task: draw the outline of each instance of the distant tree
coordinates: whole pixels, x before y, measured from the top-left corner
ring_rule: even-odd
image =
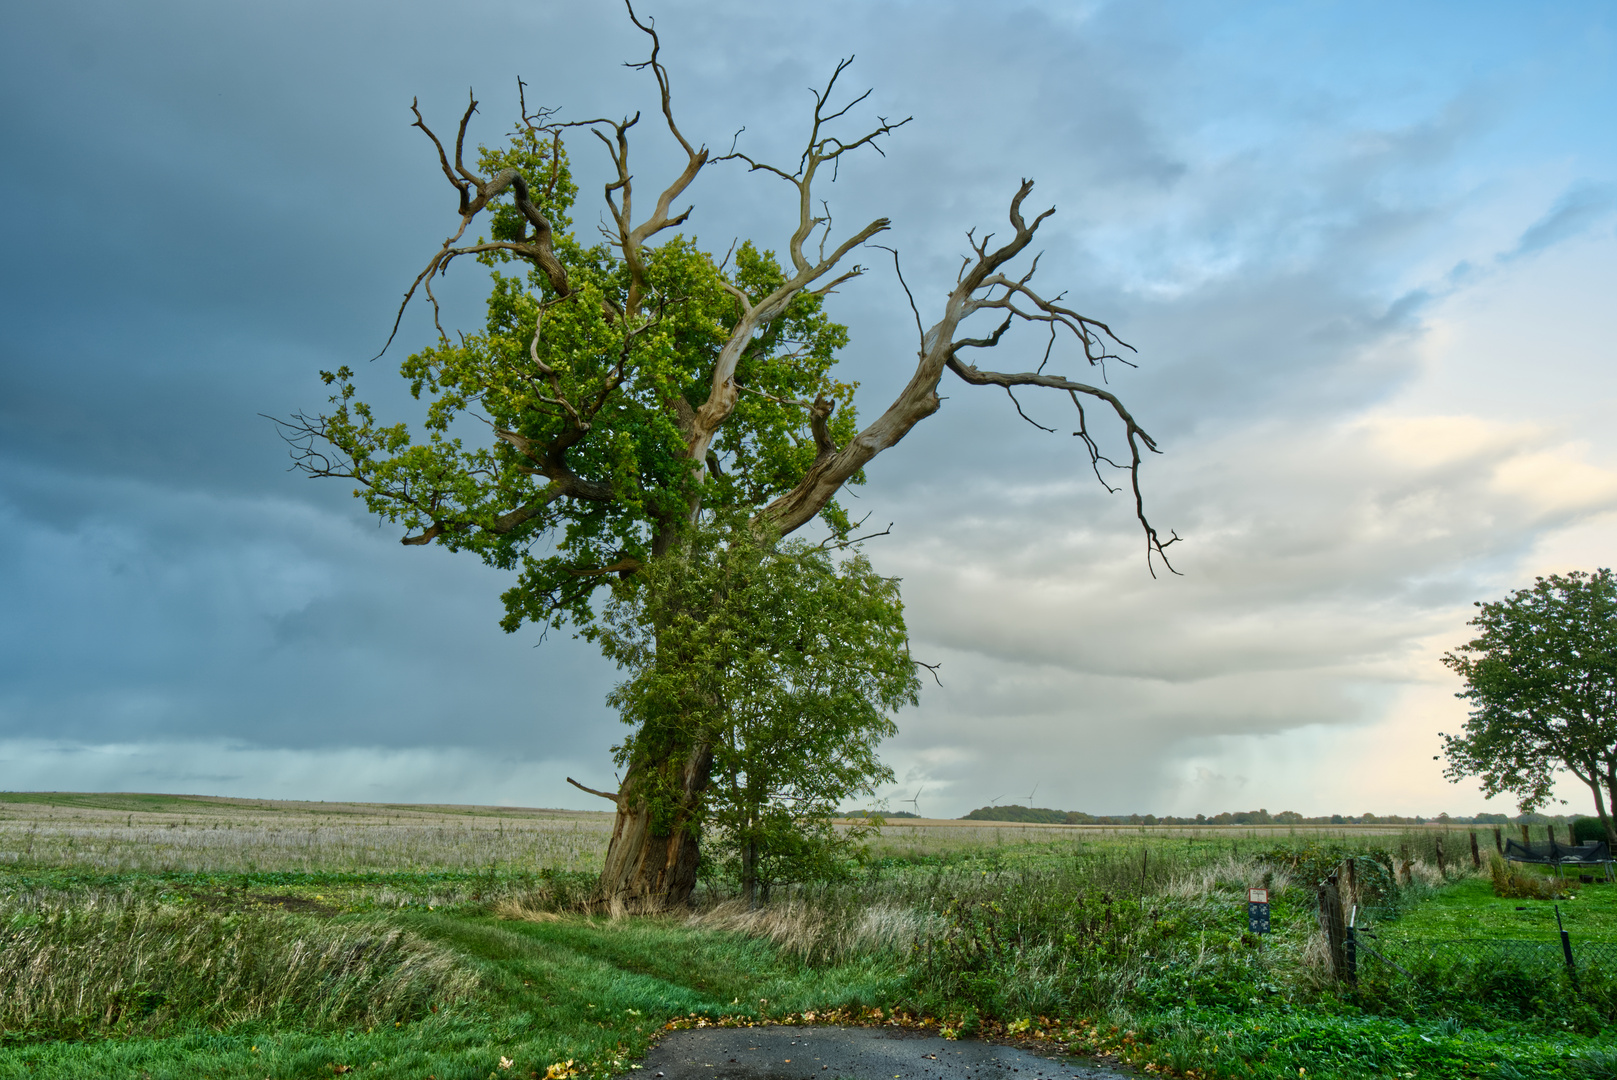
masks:
[[[1026,807],[1019,804],[985,806],[969,812],[960,820],[977,820],[1042,824],[1067,824],[1069,819],[1068,812],[1054,809]]]
[[[1452,780],[1480,776],[1485,794],[1514,793],[1524,815],[1550,802],[1556,773],[1568,770],[1589,788],[1608,841],[1617,849],[1617,581],[1607,569],[1537,578],[1534,585],[1493,603],[1476,603],[1480,613],[1467,624],[1479,628],[1478,637],[1443,656],[1443,662],[1463,678],[1466,688],[1457,695],[1473,705],[1462,735],[1442,735],[1448,763],[1444,773]]]
[[[634,731],[615,751],[619,764],[636,771],[670,744],[712,746],[711,776],[698,811],[709,859],[733,872],[750,904],[765,898],[774,884],[835,875],[847,846],[864,828],[834,828],[831,819],[843,802],[893,780],[892,771],[876,756],[879,743],[895,731],[891,713],[917,700],[918,679],[909,653],[897,581],[879,576],[860,553],[836,559],[822,546],[761,536],[741,520],[728,529],[696,529],[685,546],[618,584],[599,624],[588,632],[630,676],[608,699]],[[643,790],[654,823],[681,812],[683,791]]]
[[[856,529],[838,499],[872,462],[942,408],[944,379],[1005,393],[1019,414],[1018,393],[1052,393],[1068,406],[1082,466],[1104,483],[1115,474],[1143,531],[1149,566],[1171,545],[1146,520],[1140,486],[1140,461],[1157,446],[1105,381],[1105,364],[1124,361],[1109,327],[1035,284],[1038,230],[1054,209],[1024,213],[1034,185],[1024,180],[1010,197],[1006,225],[995,232],[970,231],[955,283],[939,297],[911,296],[900,275],[887,304],[890,320],[915,326],[913,370],[871,420],[857,418],[850,399],[857,384],[832,374],[848,333],[826,313],[827,298],[866,270],[854,260],[861,248],[898,269],[897,252],[874,243],[890,224],[880,217],[849,230],[834,223],[824,192],[846,157],[872,149],[908,121],[880,118],[850,131],[850,116],[869,95],[838,96],[844,61],[812,97],[798,159],[775,165],[738,146],[716,155],[681,129],[656,28],[628,11],[650,54],[636,66],[655,83],[649,106],[677,162],[659,184],[641,151],[642,117],[573,120],[526,102],[509,145],[465,152],[474,99],[447,144],[414,112],[455,198],[445,240],[429,255],[403,301],[422,295],[440,315],[433,289],[453,264],[474,257],[494,271],[482,329],[453,335],[439,324],[437,340],[404,360],[400,373],[423,406],[418,429],[384,416],[360,396],[354,369],[321,372],[331,392],[329,411],[286,421],[295,464],[312,476],[341,478],[379,518],[402,527],[402,543],[468,551],[512,575],[502,626],[592,627],[604,588],[690,546],[690,530],[713,514],[742,515],[759,534],[788,536],[812,522],[842,541]],[[654,910],[688,898],[699,862],[700,811],[720,747],[679,735],[701,727],[644,733],[612,799],[619,811],[595,897],[599,904]],[[774,247],[743,241],[716,255],[682,233],[699,179],[722,162],[779,186],[791,219]],[[580,229],[571,222],[577,192],[568,155],[574,139],[605,150],[604,204]],[[1027,358],[1004,372],[977,366],[983,358],[1013,348],[1022,329],[1032,331]],[[1094,384],[1067,377],[1074,364],[1101,374]]]

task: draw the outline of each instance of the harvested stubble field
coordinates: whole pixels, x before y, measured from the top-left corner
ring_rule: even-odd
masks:
[[[164,795],[0,794],[0,1077],[300,1078],[346,1074],[460,1080],[513,1076],[626,1076],[655,1033],[670,1024],[800,1022],[809,1017],[927,1026],[950,1035],[1042,1035],[1078,1052],[1111,1052],[1161,1075],[1192,1077],[1432,1078],[1617,1077],[1617,980],[1597,970],[1549,980],[1473,963],[1345,988],[1323,974],[1312,882],[1350,854],[1388,932],[1415,931],[1457,902],[1492,910],[1471,868],[1465,828],[1448,837],[1446,872],[1435,863],[1440,827],[1096,827],[902,819],[886,827],[837,881],[777,889],[764,909],[748,912],[722,877],[705,879],[693,912],[613,920],[579,912],[610,830],[610,814],[512,808],[279,802]],[[1245,932],[1245,888],[1261,883],[1273,891],[1275,933],[1261,944]],[[1407,885],[1392,871],[1409,862]]]
[[[0,793],[0,863],[82,868],[110,872],[219,872],[540,869],[597,873],[612,829],[612,813],[511,807],[302,802],[156,794]],[[1179,839],[1201,843],[1264,842],[1298,839],[1328,840],[1401,835],[1408,829],[1395,826],[1257,826],[1209,827],[1052,825],[932,819],[898,819],[888,823],[869,846],[874,857],[941,856],[1004,844],[1069,843],[1076,847]]]
[[[293,871],[547,869],[597,872],[613,825],[611,813],[496,807],[293,802],[198,796],[124,794],[0,793],[0,864],[79,868],[107,872],[192,872],[239,873]]]

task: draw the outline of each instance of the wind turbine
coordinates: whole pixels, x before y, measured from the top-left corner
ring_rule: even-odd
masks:
[[[1031,808],[1033,805],[1033,798],[1039,785],[1037,781],[1032,790],[1026,797],[1027,801],[1025,805]]]
[[[918,803],[919,796],[924,790],[924,785],[917,789],[916,795],[911,798],[906,800],[899,800],[902,802],[910,802],[917,817],[920,817]]]

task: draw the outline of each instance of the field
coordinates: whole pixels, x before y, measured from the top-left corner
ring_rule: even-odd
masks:
[[[142,794],[0,794],[0,863],[71,867],[107,871],[254,873],[263,871],[464,870],[510,867],[597,871],[611,828],[612,814],[487,807],[288,802]]]
[[[1431,939],[1534,940],[1558,957],[1554,901],[1503,900],[1473,870],[1462,831],[1446,845],[1466,858],[1437,869],[1437,831],[1381,827],[1099,827],[912,821],[886,827],[842,880],[781,891],[759,912],[742,909],[725,880],[705,880],[696,910],[678,915],[612,920],[578,913],[611,827],[608,814],[477,807],[289,803],[155,795],[0,794],[0,1077],[309,1077],[345,1074],[466,1080],[494,1076],[627,1075],[656,1032],[671,1023],[802,1022],[805,1017],[935,1026],[950,1035],[1007,1034],[1056,1040],[1076,1052],[1106,1052],[1161,1075],[1281,1078],[1617,1076],[1617,985],[1608,969],[1518,968],[1487,953],[1408,958],[1396,969],[1367,960],[1354,987],[1328,977],[1315,914],[1314,881],[1355,855],[1364,907],[1382,948]],[[1577,942],[1617,942],[1617,885],[1588,884],[1558,907]],[[1245,888],[1271,888],[1274,932],[1262,941],[1245,932]]]
[[[1497,940],[1556,940],[1561,924],[1579,941],[1617,943],[1617,886],[1603,885],[1580,888],[1569,900],[1558,902],[1546,900],[1498,900],[1487,878],[1467,878],[1425,898],[1397,920],[1397,931],[1409,937],[1437,939],[1471,938]]]

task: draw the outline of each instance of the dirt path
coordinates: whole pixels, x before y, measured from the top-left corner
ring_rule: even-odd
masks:
[[[952,1041],[933,1035],[886,1028],[790,1027],[692,1029],[670,1033],[648,1055],[636,1080],[1006,1080],[1136,1080],[1141,1074],[1118,1066],[1099,1065],[1079,1059],[1046,1056],[1016,1047],[966,1040]]]

